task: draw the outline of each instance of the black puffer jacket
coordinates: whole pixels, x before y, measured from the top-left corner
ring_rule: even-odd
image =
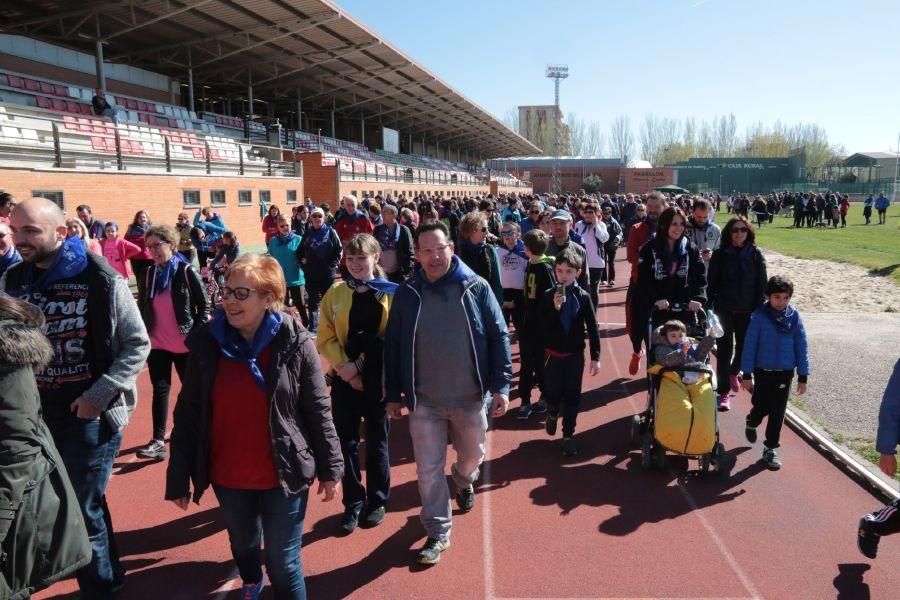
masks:
[[[666,299],[671,305],[680,304],[684,305],[693,300],[705,305],[707,300],[706,291],[707,283],[705,266],[696,247],[688,241],[686,246],[687,254],[686,259],[675,274],[671,275],[665,271],[664,248],[665,240],[658,236],[641,248],[639,256],[637,292],[633,297],[642,304],[641,309],[648,310],[652,304],[659,300]]]
[[[343,462],[340,445],[332,419],[331,402],[316,349],[310,334],[285,313],[282,326],[271,343],[271,358],[268,371],[265,375],[269,405],[269,424],[274,463],[280,484],[285,494],[295,494],[307,488],[316,477],[323,481],[340,481],[343,474]],[[190,351],[184,379],[175,410],[165,496],[168,501],[188,496],[190,482],[194,485],[193,498],[197,503],[209,485],[212,403],[211,393],[215,379],[220,348],[205,324],[189,335],[186,344]]]
[[[70,575],[90,561],[91,548],[79,504],[61,459],[40,413],[40,400],[33,373],[34,366],[47,363],[53,354],[50,344],[37,327],[28,326],[0,311],[0,542],[2,546],[0,561],[0,599],[21,599]]]
[[[201,279],[192,266],[179,262],[170,284],[173,305],[177,324],[181,333],[186,334],[207,320],[209,305]],[[139,288],[138,304],[143,321],[148,332],[152,331],[154,314],[150,292],[155,284],[156,276],[156,268],[152,267],[145,270],[145,285]]]
[[[748,273],[742,273],[739,267],[737,254],[725,252],[723,247],[714,251],[709,264],[707,293],[711,307],[718,312],[751,312],[763,304],[767,275],[766,261],[758,247],[754,247],[750,258],[751,267]]]

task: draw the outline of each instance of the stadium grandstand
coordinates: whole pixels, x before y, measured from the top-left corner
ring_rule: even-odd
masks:
[[[331,2],[324,0],[131,0],[75,3],[60,0],[25,0],[0,6],[0,186],[17,197],[40,196],[52,198],[71,213],[78,204],[90,204],[102,218],[128,223],[138,209],[147,209],[155,221],[172,223],[179,212],[211,204],[240,235],[253,242],[261,238],[255,205],[274,203],[287,207],[305,196],[334,206],[342,193],[452,196],[531,191],[531,185],[506,172],[486,167],[488,158],[538,153],[539,149]],[[92,105],[96,88],[101,88],[116,117],[98,116]]]

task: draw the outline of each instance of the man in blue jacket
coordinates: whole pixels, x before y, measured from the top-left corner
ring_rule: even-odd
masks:
[[[512,372],[508,333],[500,307],[488,283],[473,272],[455,256],[447,227],[439,220],[420,225],[415,234],[416,256],[422,268],[397,288],[389,315],[384,345],[385,410],[393,418],[400,418],[404,404],[410,412],[410,431],[417,468],[418,485],[422,504],[420,516],[428,538],[418,555],[418,562],[429,565],[439,562],[441,553],[450,546],[451,514],[450,494],[445,473],[448,432],[457,455],[451,471],[457,489],[456,500],[461,511],[468,512],[474,505],[474,483],[485,455],[488,402],[493,416],[502,416],[508,408],[508,393]]]
[[[896,452],[900,439],[900,360],[898,360],[889,381],[881,404],[876,443],[876,451],[880,453],[879,466],[883,473],[893,478],[897,472],[897,461]],[[876,557],[880,537],[900,532],[900,498],[861,518],[858,529],[857,544],[861,553],[872,560]]]

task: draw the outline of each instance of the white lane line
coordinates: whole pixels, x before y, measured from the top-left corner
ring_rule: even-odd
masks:
[[[493,551],[492,513],[490,500],[492,493],[490,492],[483,494],[482,511],[483,557],[484,589],[484,596],[486,600],[495,600],[495,595],[494,581],[495,569]],[[482,470],[481,476],[484,483],[482,487],[487,487],[491,486],[490,468],[488,464]],[[485,444],[486,456],[490,456],[491,441],[492,435],[487,435]]]

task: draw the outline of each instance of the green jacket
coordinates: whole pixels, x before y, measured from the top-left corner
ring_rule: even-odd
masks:
[[[0,551],[0,600],[24,598],[70,575],[91,560],[91,548],[79,504],[60,457],[40,413],[40,400],[33,373],[34,366],[44,364],[53,356],[50,344],[38,328],[27,325],[0,311]]]

